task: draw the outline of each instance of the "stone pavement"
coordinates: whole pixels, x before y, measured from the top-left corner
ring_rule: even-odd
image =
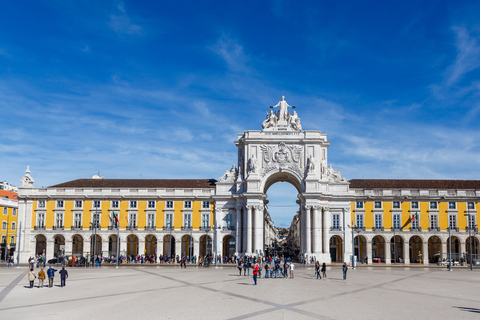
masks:
[[[349,270],[347,280],[343,281],[340,267],[328,267],[327,279],[315,280],[313,268],[297,267],[294,279],[259,279],[257,286],[253,286],[251,277],[239,276],[235,267],[209,268],[191,268],[144,266],[133,267],[103,267],[99,269],[68,268],[69,276],[66,287],[60,288],[60,280],[57,272],[53,288],[28,289],[27,268],[0,268],[0,319],[83,319],[92,317],[124,319],[155,318],[163,319],[375,319],[480,319],[480,270],[456,269],[450,273],[446,268],[415,268],[365,267],[354,270]]]

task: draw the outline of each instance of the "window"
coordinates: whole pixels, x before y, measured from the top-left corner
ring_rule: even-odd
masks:
[[[209,219],[209,214],[202,214],[202,228],[209,228],[210,224]]]
[[[155,214],[153,213],[149,213],[147,216],[147,227],[150,228],[154,228],[155,226]]]
[[[75,200],[75,208],[82,208],[82,201],[77,200],[76,202]]]
[[[9,208],[5,207],[3,209],[3,214],[6,215],[8,214],[8,209]]]
[[[437,209],[438,207],[437,202],[430,202],[430,209]]]
[[[419,207],[419,203],[417,202],[411,202],[411,209],[418,209]]]
[[[129,227],[132,228],[136,228],[137,224],[137,217],[136,213],[130,213],[129,216]],[[135,202],[136,204],[136,201]]]
[[[167,214],[166,215],[166,227],[168,228],[172,228],[173,226],[173,214],[169,213]]]
[[[456,203],[454,202],[449,202],[448,205],[448,209],[456,209]]]
[[[418,213],[414,213],[413,215],[412,213],[412,217],[416,217],[412,220],[411,221],[411,229],[418,229],[420,224],[419,222],[420,218],[420,217]]]
[[[401,223],[400,219],[400,214],[394,214],[393,217],[393,229],[400,229],[400,225]]]
[[[10,243],[11,245],[15,244],[15,236],[11,236],[11,240]]]
[[[2,245],[4,243],[6,243],[6,236],[4,235],[2,235],[1,240]]]
[[[45,213],[38,213],[37,226],[40,228],[44,228],[45,226]]]
[[[155,208],[155,201],[148,201],[147,207],[150,208]]]
[[[468,202],[467,208],[471,210],[475,209],[475,206],[473,202]]]
[[[38,203],[38,207],[41,208],[45,208],[45,200],[39,200]]]
[[[340,215],[338,214],[333,214],[333,229],[337,229],[336,230],[340,229]]]
[[[2,230],[7,230],[7,223],[8,222],[4,221],[2,223]]]
[[[57,213],[55,219],[56,217],[55,222],[55,227],[59,228],[63,228],[63,214],[61,213]]]
[[[457,216],[455,215],[449,215],[449,228],[454,229],[458,228],[457,227],[457,218],[456,220]]]
[[[430,214],[430,229],[438,229],[438,216],[436,214],[432,214],[431,216]]]
[[[114,208],[119,208],[119,201],[115,200],[113,201],[111,201],[111,207]]]
[[[400,202],[396,201],[395,200],[392,204],[392,207],[395,209],[399,209],[400,207]]]
[[[130,208],[137,208],[137,201],[130,201]]]
[[[14,208],[12,210],[12,215],[15,216],[16,216],[17,212],[17,210],[18,209]]]
[[[100,208],[101,206],[101,201],[97,200],[96,199],[93,203],[93,207],[96,208]]]
[[[383,226],[382,219],[382,215],[380,214],[375,214],[375,229],[381,229]]]
[[[14,231],[16,230],[16,224],[17,223],[13,222],[11,224],[11,230]]]
[[[361,201],[357,201],[356,204],[356,208],[359,209],[363,209],[364,205],[363,207],[363,202]]]
[[[382,203],[379,201],[375,201],[374,204],[374,208],[377,209],[381,209],[382,207]]]
[[[166,201],[166,208],[173,208],[173,201]]]
[[[80,213],[75,213],[74,218],[74,228],[81,228],[82,226],[82,214]]]
[[[202,208],[207,209],[211,208],[210,207],[210,201],[203,201],[202,206]]]
[[[474,230],[476,225],[475,220],[475,215],[469,215],[467,216],[468,218],[468,228],[471,228],[469,229]]]
[[[56,205],[57,208],[64,208],[64,201],[62,200],[57,200]]]
[[[226,217],[226,223],[227,229],[232,229],[233,226],[232,221],[232,214],[227,214]]]
[[[359,228],[363,228],[364,226],[364,218],[363,214],[357,214],[356,217],[356,227]]]
[[[186,228],[190,228],[191,226],[191,215],[189,212],[188,214],[184,214],[184,227]]]
[[[184,208],[187,209],[191,209],[192,207],[192,202],[190,201],[184,201]]]
[[[93,215],[92,227],[99,228],[100,228],[100,213],[96,212],[94,212]]]

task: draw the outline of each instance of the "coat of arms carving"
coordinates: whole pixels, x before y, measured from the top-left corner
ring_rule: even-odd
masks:
[[[262,151],[263,165],[261,172],[263,176],[273,170],[284,169],[289,169],[294,171],[302,175],[301,164],[301,158],[302,146],[296,145],[287,145],[283,142],[281,142],[277,145],[263,145],[260,147]]]

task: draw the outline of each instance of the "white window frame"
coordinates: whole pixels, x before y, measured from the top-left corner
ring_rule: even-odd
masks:
[[[7,221],[3,221],[2,224],[2,230],[7,230],[8,226],[8,225]]]
[[[332,215],[332,228],[336,230],[340,229],[340,214],[336,213]]]
[[[137,213],[136,211],[134,212],[129,212],[128,217],[128,226],[131,228],[137,228]]]
[[[210,201],[203,201],[202,204],[202,208],[205,209],[209,209],[210,207]]]
[[[210,226],[210,214],[208,213],[203,213],[202,216],[202,228],[209,228]]]
[[[119,207],[119,201],[117,200],[112,200],[111,203],[111,208],[113,208],[118,209]]]
[[[155,226],[155,219],[156,221],[155,213],[153,212],[149,212],[147,215],[147,227],[150,228],[154,228]]]
[[[83,201],[79,200],[75,200],[75,208],[83,208]]]
[[[476,225],[476,215],[472,214],[468,214],[470,215],[467,215],[467,227],[471,229],[472,230],[474,230]]]
[[[74,215],[74,227],[77,228],[82,228],[82,213],[80,212],[75,212]]]
[[[174,207],[174,201],[170,200],[167,200],[165,206],[165,207],[169,209],[173,209]]]
[[[192,213],[188,212],[183,214],[183,227],[186,228],[191,228],[192,226]]]
[[[356,201],[356,203],[355,208],[358,209],[363,209],[364,207],[364,202],[362,201]]]
[[[411,209],[419,209],[419,202],[417,201],[412,201],[411,204]],[[415,204],[416,206],[413,205]]]
[[[438,208],[438,202],[432,201],[430,201],[429,204],[429,208],[435,210],[439,209]]]
[[[363,229],[365,227],[364,222],[364,215],[363,213],[360,213],[356,214],[356,221],[355,219],[356,225],[355,223],[356,228]]]
[[[165,215],[165,226],[168,228],[173,228],[174,224],[174,216],[173,212],[167,212]]]
[[[137,201],[135,200],[130,200],[129,203],[129,208],[132,209],[137,209],[138,205]]]
[[[383,228],[383,218],[382,214],[376,213],[374,216],[374,223],[375,229],[379,229]]]
[[[401,202],[399,201],[392,201],[392,209],[401,209]],[[396,206],[397,205],[399,206]]]
[[[40,208],[45,208],[46,206],[46,201],[44,200],[38,200],[37,203],[37,207]]]
[[[57,212],[55,215],[55,227],[59,228],[63,228],[64,226],[64,217],[63,212]]]
[[[10,238],[11,240],[10,241],[10,245],[15,243],[15,237],[13,234]]]
[[[374,209],[382,209],[382,201],[374,201]],[[377,208],[377,204],[379,205]]]
[[[45,228],[45,212],[39,212],[37,215],[37,227],[41,228]]]
[[[147,203],[147,208],[150,209],[155,209],[156,207],[156,201],[152,200],[148,200]]]
[[[457,215],[455,214],[450,214],[448,217],[448,224],[449,228],[455,229],[459,227],[458,226]]]
[[[12,216],[16,216],[17,214],[17,208],[13,208],[12,211]]]
[[[8,209],[9,208],[5,207],[3,209],[3,215],[8,215]]]
[[[429,217],[429,228],[432,229],[438,229],[438,214],[430,214]]]
[[[56,203],[56,208],[64,208],[64,200],[57,200]]]
[[[94,209],[98,209],[101,208],[101,201],[99,200],[94,200],[92,204]]]
[[[226,224],[227,229],[231,229],[233,226],[233,215],[230,213],[226,215],[226,220],[225,218]]]
[[[473,202],[467,202],[467,210],[475,210],[475,203]]]
[[[188,200],[185,200],[184,203],[184,209],[192,209],[192,201]]]
[[[392,219],[392,228],[397,230],[401,228],[401,214],[399,213],[394,213]]]
[[[448,209],[451,210],[456,210],[457,206],[456,207],[456,202],[448,202]]]
[[[420,226],[420,222],[419,224],[420,218],[420,213],[417,212],[413,213],[411,215],[412,218],[416,213],[417,219],[411,220],[411,229],[418,229]]]

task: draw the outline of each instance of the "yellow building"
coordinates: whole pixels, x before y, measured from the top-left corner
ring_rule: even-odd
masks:
[[[13,256],[15,249],[16,242],[17,224],[18,201],[17,197],[17,193],[12,191],[0,190],[0,220],[1,230],[0,228],[1,243],[0,247],[1,253],[1,260],[5,260],[7,255]]]

